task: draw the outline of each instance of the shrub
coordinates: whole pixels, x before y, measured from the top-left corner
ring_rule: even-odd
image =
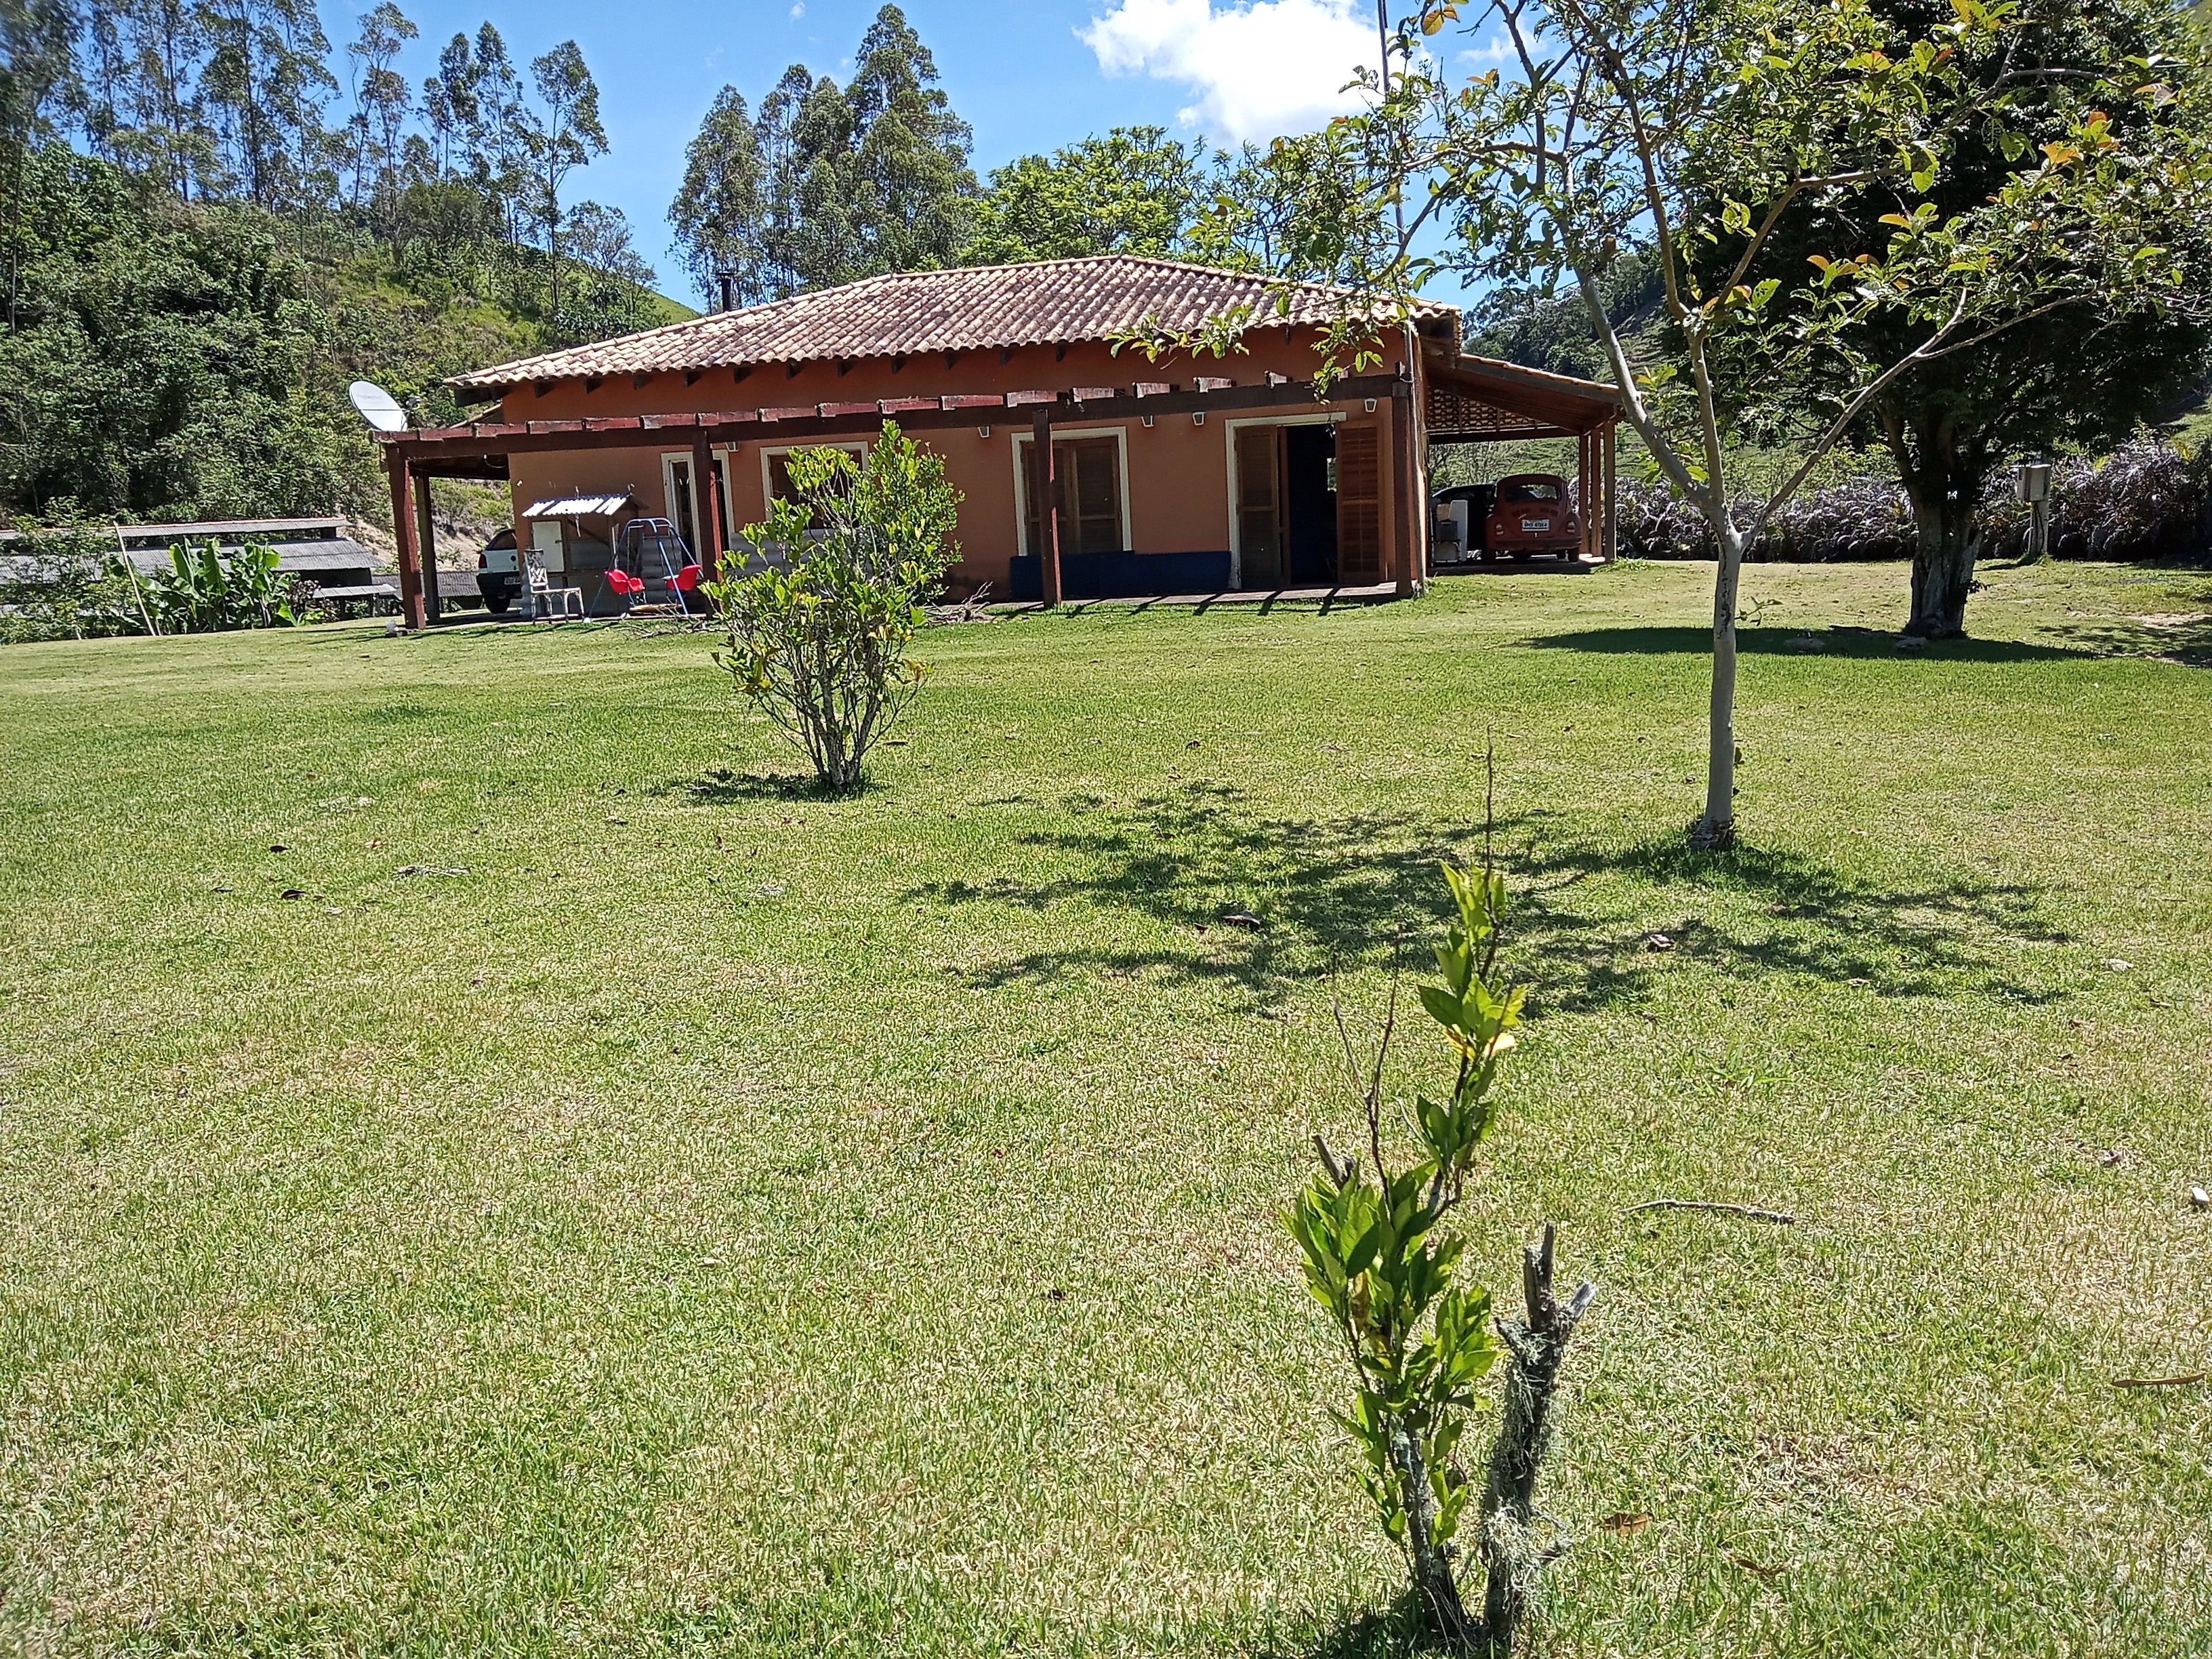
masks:
[[[96,637],[149,631],[139,586],[116,552],[111,534],[94,529],[33,531],[11,543],[0,558],[0,643]]]
[[[809,757],[822,787],[840,792],[858,784],[868,749],[891,727],[921,684],[925,670],[903,654],[958,550],[951,538],[962,496],[945,481],[942,459],[921,450],[889,422],[864,462],[835,448],[799,451],[788,459],[794,500],[771,501],[766,521],[746,528],[745,539],[767,568],[734,573],[706,587],[725,620],[726,646],[714,655],[746,695]]]
[[[1796,498],[1778,511],[1744,553],[1749,562],[1820,562],[1910,558],[1914,550],[1914,528],[1907,502],[1893,483],[1858,477]],[[1664,486],[1623,481],[1618,490],[1620,550],[1626,556],[1662,559],[1711,559],[1718,556],[1710,524]],[[1755,496],[1737,497],[1731,510],[1738,522],[1747,526],[1763,503]]]
[[[2122,445],[2100,462],[2074,456],[2054,465],[2051,486],[2050,550],[2055,556],[2106,559],[2152,556],[2195,547],[2212,496],[2212,453],[2191,452],[2146,434]],[[2021,557],[2026,551],[2030,509],[2014,497],[2014,475],[2008,471],[1992,479],[1982,505],[1984,556]]]
[[[1487,1291],[1454,1282],[1466,1241],[1446,1227],[1496,1117],[1491,1087],[1510,1048],[1524,994],[1495,978],[1504,883],[1493,871],[1444,868],[1457,913],[1436,957],[1443,983],[1420,987],[1422,1008],[1445,1034],[1455,1060],[1454,1084],[1442,1102],[1419,1096],[1403,1118],[1419,1142],[1411,1160],[1393,1172],[1386,1157],[1382,1079],[1395,1018],[1395,998],[1370,1070],[1353,1080],[1361,1095],[1370,1171],[1314,1138],[1321,1167],[1286,1213],[1285,1223],[1302,1249],[1306,1282],[1337,1326],[1356,1385],[1352,1409],[1341,1418],[1364,1454],[1364,1485],[1407,1559],[1413,1587],[1433,1635],[1456,1648],[1475,1634],[1456,1583],[1457,1541],[1477,1490],[1455,1454],[1478,1401],[1474,1387],[1500,1358]],[[1481,1489],[1480,1546],[1487,1576],[1482,1627],[1494,1649],[1509,1648],[1524,1624],[1541,1569],[1564,1546],[1545,1540],[1534,1498],[1539,1468],[1553,1437],[1550,1404],[1564,1351],[1595,1290],[1586,1284],[1563,1306],[1553,1297],[1553,1244],[1550,1228],[1524,1261],[1526,1316],[1496,1322],[1509,1358],[1504,1414]]]

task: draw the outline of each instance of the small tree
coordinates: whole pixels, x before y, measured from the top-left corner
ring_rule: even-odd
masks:
[[[1444,982],[1420,988],[1420,1000],[1455,1053],[1455,1081],[1443,1102],[1419,1096],[1405,1118],[1419,1145],[1410,1163],[1393,1172],[1384,1148],[1383,1069],[1396,1018],[1396,988],[1371,1066],[1362,1076],[1340,1016],[1346,1058],[1361,1096],[1370,1173],[1315,1136],[1321,1168],[1285,1217],[1304,1254],[1306,1280],[1341,1333],[1357,1389],[1352,1410],[1340,1418],[1365,1453],[1364,1486],[1407,1559],[1413,1587],[1432,1634],[1457,1648],[1477,1634],[1456,1582],[1457,1540],[1477,1488],[1455,1455],[1478,1401],[1473,1388],[1498,1360],[1489,1291],[1453,1280],[1466,1240],[1443,1224],[1460,1200],[1497,1112],[1492,1090],[1526,994],[1496,978],[1504,882],[1495,872],[1443,867],[1457,910],[1436,958]],[[1482,1631],[1494,1649],[1509,1648],[1525,1622],[1541,1569],[1565,1546],[1543,1542],[1534,1496],[1539,1467],[1552,1437],[1550,1401],[1565,1347],[1595,1290],[1585,1283],[1564,1306],[1553,1297],[1553,1240],[1549,1226],[1523,1266],[1527,1318],[1497,1323],[1510,1355],[1504,1413],[1482,1491],[1479,1543],[1488,1576]]]
[[[727,643],[714,655],[743,691],[806,753],[823,788],[842,792],[858,784],[868,748],[890,728],[920,686],[926,670],[904,654],[921,620],[920,606],[936,593],[959,548],[951,538],[963,495],[945,481],[944,464],[886,422],[879,441],[862,462],[838,449],[795,451],[787,459],[793,497],[771,501],[765,522],[746,527],[745,541],[774,562],[751,574],[734,573],[707,587],[725,617]]]
[[[1711,527],[1717,547],[1705,800],[1691,842],[1716,848],[1735,839],[1736,627],[1743,547],[1904,377],[2066,307],[2160,308],[2192,301],[2180,260],[2147,227],[2203,216],[2212,185],[2212,149],[2195,120],[2117,121],[2111,112],[2200,95],[2189,80],[2118,61],[2063,102],[2021,100],[2011,84],[2039,72],[2014,52],[2021,36],[2014,0],[1954,0],[1939,14],[1893,20],[1864,0],[1805,6],[1786,0],[1427,0],[1392,39],[1371,110],[1344,123],[1364,185],[1345,211],[1356,228],[1336,356],[1372,353],[1379,308],[1397,307],[1440,266],[1498,283],[1578,292],[1631,425],[1660,475]],[[1729,465],[1747,423],[1721,382],[1723,361],[1741,351],[1770,365],[1762,386],[1803,387],[1797,364],[1821,366],[1791,474],[1763,502],[1737,502]],[[1952,212],[1930,195],[1969,139],[1986,137],[2010,155],[2040,158]],[[1868,217],[1887,231],[1850,254],[1785,249],[1775,233],[1795,213],[1850,214],[1897,204]],[[1455,23],[1503,47],[1505,65],[1458,81],[1415,42]],[[1621,313],[1609,278],[1626,255],[1650,264],[1661,286],[1657,327]]]

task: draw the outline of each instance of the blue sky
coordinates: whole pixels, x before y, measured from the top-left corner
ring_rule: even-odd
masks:
[[[973,125],[978,173],[1025,153],[1045,151],[1112,126],[1157,122],[1186,137],[1204,135],[1224,143],[1313,128],[1346,104],[1338,88],[1376,54],[1373,0],[1030,0],[1030,3],[958,3],[957,0],[908,0],[906,15],[934,55],[954,108]],[[621,208],[631,221],[639,248],[674,289],[665,213],[681,176],[683,150],[720,86],[733,83],[752,105],[793,61],[842,79],[880,0],[544,0],[527,5],[477,0],[400,0],[422,32],[399,65],[418,87],[447,39],[489,19],[521,64],[564,38],[576,39],[598,81],[611,151],[572,180],[573,192]],[[365,3],[325,4],[325,21],[340,65]]]

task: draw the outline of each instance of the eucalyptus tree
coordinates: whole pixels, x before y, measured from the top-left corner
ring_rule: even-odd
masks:
[[[882,272],[939,268],[956,263],[967,241],[976,184],[969,161],[971,131],[951,109],[932,55],[896,5],[885,5],[860,42],[854,76],[845,85],[794,64],[760,100],[748,153],[732,129],[744,107],[733,91],[720,95],[687,155],[686,182],[673,215],[681,254],[693,269],[742,249],[751,252],[736,263],[748,298],[773,298]]]
[[[518,106],[514,118],[522,148],[528,159],[539,222],[546,240],[550,266],[547,318],[556,328],[560,325],[563,216],[560,192],[569,173],[609,148],[599,115],[598,88],[577,44],[571,39],[532,61],[532,78],[539,106]]]
[[[352,64],[351,89],[355,110],[347,125],[355,206],[365,208],[388,234],[396,228],[401,152],[409,118],[413,111],[412,88],[394,65],[405,43],[417,37],[419,30],[392,0],[385,0],[359,18],[360,33],[346,50]]]
[[[1578,294],[1632,427],[1664,480],[1711,526],[1720,552],[1714,587],[1706,790],[1692,844],[1724,847],[1735,838],[1736,626],[1743,548],[1887,392],[1918,370],[2069,307],[2118,305],[2164,310],[2192,305],[2183,261],[2145,229],[2206,210],[2212,173],[2197,122],[2116,120],[2112,111],[2202,97],[2192,79],[2164,80],[2123,62],[2081,78],[2081,97],[2031,103],[1995,91],[1977,67],[2009,50],[2022,26],[2010,0],[1956,0],[1942,16],[1910,28],[1863,0],[1495,0],[1480,7],[1432,3],[1395,35],[1395,76],[1352,125],[1370,160],[1369,198],[1393,209],[1389,257],[1368,269],[1335,331],[1342,347],[1373,335],[1377,300],[1398,301],[1437,269]],[[1799,464],[1764,501],[1740,498],[1729,472],[1734,441],[1772,416],[1755,403],[1771,387],[1798,397]],[[1834,214],[1872,200],[1883,239],[1846,252],[1790,247],[1777,230],[1810,205]],[[1969,134],[2033,160],[1978,200],[1948,207],[1934,192]],[[1661,284],[1660,328],[1631,338],[1606,283],[1625,254],[1650,260]],[[1509,67],[1457,81],[1414,43],[1455,25],[1504,45]],[[1758,356],[1768,372],[1741,398],[1723,384],[1722,361],[1733,352]],[[1441,259],[1413,252],[1439,225],[1452,240]],[[1817,361],[1816,381],[1792,373]]]
[[[731,277],[738,303],[747,304],[769,297],[763,272],[765,262],[757,234],[765,209],[764,169],[760,141],[744,98],[732,87],[725,85],[686,150],[684,173],[668,215],[675,236],[674,250],[697,291],[712,305],[720,295],[720,277]]]

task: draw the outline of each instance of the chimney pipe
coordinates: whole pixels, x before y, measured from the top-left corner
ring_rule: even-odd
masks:
[[[737,273],[731,270],[718,270],[715,275],[720,291],[720,309],[726,312],[737,309],[736,291]]]

